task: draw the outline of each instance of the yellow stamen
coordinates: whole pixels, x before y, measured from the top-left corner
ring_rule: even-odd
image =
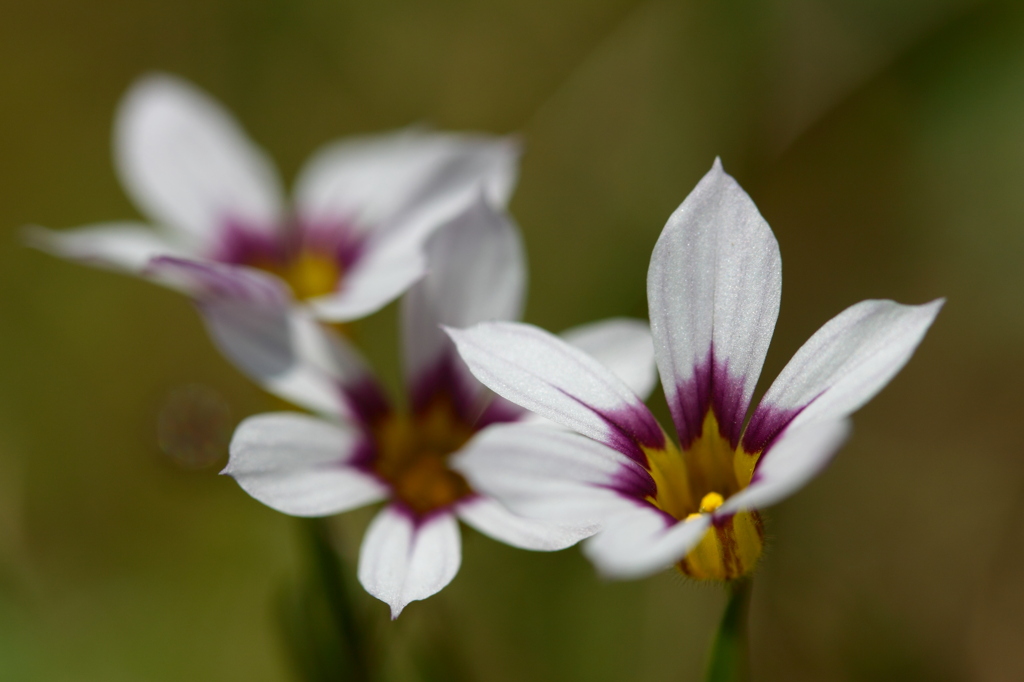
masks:
[[[718,509],[724,502],[723,496],[715,492],[712,492],[705,495],[702,499],[700,505],[700,512],[705,513],[711,513]]]

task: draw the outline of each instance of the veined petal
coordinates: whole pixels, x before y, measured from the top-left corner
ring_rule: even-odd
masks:
[[[564,331],[559,336],[570,344],[598,360],[623,381],[641,400],[647,400],[657,383],[657,370],[654,358],[654,349],[649,325],[645,321],[628,318],[610,318],[605,320],[577,326]]]
[[[606,577],[617,579],[632,579],[645,577],[667,568],[684,557],[701,539],[711,524],[711,517],[707,514],[685,522],[678,522],[647,503],[635,503],[633,508],[609,520],[604,530],[583,543],[583,552],[592,561],[599,572]]]
[[[461,356],[478,380],[498,394],[553,421],[610,446],[638,461],[644,461],[643,447],[661,448],[664,444],[664,433],[646,406],[621,380],[599,362],[555,336],[531,325],[509,322],[481,323],[466,330],[446,329],[456,345]]]
[[[495,500],[486,497],[476,496],[458,504],[455,511],[462,521],[494,539],[509,545],[523,549],[539,551],[554,551],[563,549],[573,545],[596,532],[597,527],[566,526],[517,516]]]
[[[778,314],[781,291],[781,261],[775,237],[750,198],[716,159],[713,167],[669,219],[655,247],[648,275],[648,298],[655,353],[663,385],[683,448],[700,434],[708,406],[713,406],[722,434],[735,446],[768,348]]]
[[[56,231],[37,226],[29,226],[24,232],[24,238],[29,245],[57,256],[108,269],[137,274],[143,271],[152,257],[188,255],[186,250],[166,240],[150,227],[138,223],[121,222],[103,224],[67,230]]]
[[[824,325],[800,348],[766,393],[752,416],[743,438],[743,449],[751,454],[761,451],[788,425],[792,428],[818,421],[839,419],[857,410],[881,390],[907,363],[944,303],[941,299],[924,305],[908,306],[885,300],[867,300],[850,307]]]
[[[576,528],[589,535],[598,529],[607,517],[635,504],[634,498],[639,499],[654,492],[653,481],[643,467],[621,453],[601,443],[553,425],[504,424],[492,426],[480,432],[452,457],[450,465],[464,476],[475,491],[494,498],[514,513],[524,517]]]
[[[453,344],[440,325],[462,328],[484,321],[517,319],[521,314],[526,283],[525,255],[518,229],[507,215],[497,212],[482,195],[431,237],[426,247],[428,272],[402,299],[402,333],[406,380],[415,410],[419,408],[439,389],[446,389],[468,405],[475,404],[483,389],[458,358]]]
[[[461,540],[456,516],[446,511],[416,522],[412,516],[394,505],[388,505],[376,516],[366,531],[360,550],[358,573],[360,582],[369,594],[390,605],[392,619],[396,618],[408,603],[426,598],[438,592],[452,580],[458,571],[461,561]]]
[[[216,346],[237,367],[270,392],[298,405],[329,415],[369,421],[388,409],[387,399],[368,366],[356,350],[338,334],[320,324],[305,310],[295,305],[285,284],[274,276],[249,268],[182,259],[155,259],[148,270],[156,277],[185,289],[193,295],[204,322]]]
[[[489,200],[499,207],[506,204],[516,180],[519,146],[515,139],[466,134],[436,133],[413,128],[396,132],[348,139],[327,146],[314,156],[299,175],[295,191],[297,206],[303,220],[315,224],[346,221],[364,230],[390,230],[418,214],[420,220],[435,220],[437,225],[460,210],[482,186]]]
[[[232,476],[244,490],[257,500],[281,512],[296,516],[324,516],[338,513],[378,501],[386,496],[387,488],[375,478],[349,465],[364,442],[362,432],[357,427],[332,423],[310,416],[297,413],[267,413],[248,418],[237,427],[231,443],[229,463],[222,473]]]
[[[181,231],[200,245],[209,245],[230,222],[254,230],[275,230],[280,223],[282,202],[280,184],[275,168],[265,153],[254,145],[230,115],[212,99],[185,81],[172,76],[160,74],[143,78],[130,89],[121,103],[115,126],[115,158],[122,183],[138,206],[155,221]]]
[[[787,497],[802,487],[824,469],[849,435],[851,425],[848,419],[818,421],[801,427],[790,427],[761,458],[749,486],[729,498],[716,512],[715,517],[725,516],[741,511],[759,510],[776,503]]]

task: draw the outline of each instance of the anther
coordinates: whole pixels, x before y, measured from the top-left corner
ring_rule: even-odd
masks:
[[[724,502],[724,498],[719,494],[715,492],[712,492],[705,495],[701,500],[699,509],[701,513],[711,513],[718,509]]]

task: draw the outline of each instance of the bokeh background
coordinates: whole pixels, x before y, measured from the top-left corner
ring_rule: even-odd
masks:
[[[817,326],[859,299],[881,297],[916,303],[946,295],[949,303],[912,362],[885,392],[855,417],[855,436],[826,474],[769,514],[771,545],[755,581],[751,650],[757,680],[1024,680],[1024,263],[1024,5],[1015,0],[493,0],[175,0],[4,0],[0,27],[0,679],[36,681],[279,681],[295,679],[276,619],[277,598],[302,572],[302,549],[295,521],[261,506],[217,473],[234,422],[275,405],[220,359],[184,298],[135,280],[62,262],[21,246],[18,229],[29,222],[58,227],[137,216],[115,179],[110,156],[110,128],[117,100],[136,76],[155,69],[181,74],[222,100],[291,177],[314,148],[335,137],[425,122],[444,128],[523,133],[528,147],[512,209],[525,233],[532,268],[527,320],[555,330],[607,315],[646,315],[645,274],[650,250],[667,217],[718,155],[754,198],[780,240],[784,263],[783,307],[759,392]],[[472,680],[697,681],[725,594],[668,572],[642,582],[602,583],[575,549],[552,555],[517,552],[467,530],[462,571],[449,588],[388,624],[385,605],[367,599],[387,643],[390,680],[413,680],[412,651],[424,641],[451,648]],[[382,374],[397,384],[394,310],[390,309],[355,326]],[[355,512],[336,523],[342,549],[352,559],[369,514]],[[203,436],[200,450],[173,441],[182,422]]]

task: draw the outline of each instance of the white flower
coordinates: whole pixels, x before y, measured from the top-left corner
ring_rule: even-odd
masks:
[[[583,550],[603,574],[620,578],[645,576],[674,564],[685,574],[700,579],[732,580],[752,571],[761,553],[764,531],[757,511],[790,495],[823,469],[849,433],[848,415],[870,400],[908,361],[942,306],[941,299],[918,307],[874,299],[854,305],[827,323],[796,353],[743,425],[777,318],[781,289],[781,261],[775,237],[748,196],[717,162],[670,218],[654,250],[648,276],[648,299],[657,363],[680,444],[673,443],[638,396],[598,362],[554,336],[529,325],[506,322],[484,323],[467,330],[448,330],[465,362],[482,383],[510,401],[573,429],[575,434],[517,426],[497,427],[481,435],[453,463],[471,485],[526,517],[561,523],[601,524],[605,529],[587,541]]]
[[[368,592],[389,604],[395,618],[410,601],[425,599],[453,580],[461,562],[459,519],[486,534],[514,546],[537,550],[564,549],[597,529],[590,523],[552,523],[516,517],[488,496],[475,491],[460,474],[448,467],[449,457],[497,424],[524,420],[525,410],[494,396],[473,378],[438,325],[467,326],[486,320],[512,320],[520,315],[526,278],[523,252],[517,228],[482,197],[432,236],[427,245],[429,271],[402,299],[402,343],[409,414],[393,411],[379,385],[345,343],[320,327],[299,322],[307,362],[289,385],[295,398],[316,409],[335,409],[333,421],[296,413],[261,414],[243,421],[232,438],[230,462],[225,470],[254,498],[282,512],[300,516],[326,516],[382,500],[387,502],[368,528],[360,551],[358,577]],[[575,344],[596,353],[640,394],[649,394],[656,381],[651,337],[645,322],[618,319],[578,328],[567,335]],[[276,352],[270,343],[253,354],[272,358]],[[563,433],[561,427],[539,425],[532,428]],[[331,391],[344,399],[332,403]]]
[[[56,232],[33,227],[27,235],[33,244],[52,253],[91,264],[136,274],[182,289],[201,300],[230,293],[232,287],[245,290],[257,273],[270,273],[285,296],[299,298],[318,319],[346,322],[370,314],[401,294],[424,273],[423,241],[431,230],[463,208],[481,190],[495,205],[504,206],[515,184],[519,147],[514,139],[410,130],[343,140],[318,151],[297,177],[292,208],[286,205],[278,173],[265,153],[253,144],[232,117],[213,100],[183,80],[157,74],[140,80],[129,90],[119,109],[114,130],[115,163],[125,189],[154,226],[120,222]],[[195,274],[216,271],[215,281]]]

